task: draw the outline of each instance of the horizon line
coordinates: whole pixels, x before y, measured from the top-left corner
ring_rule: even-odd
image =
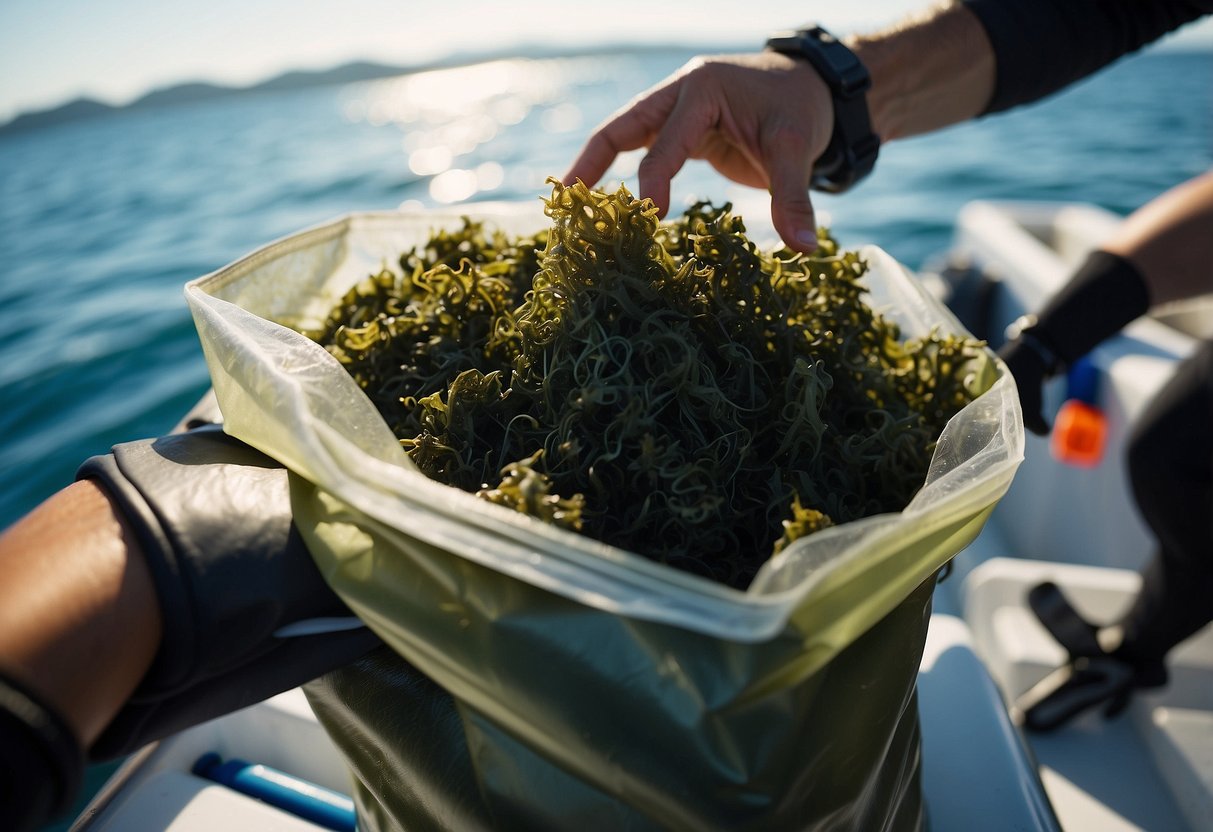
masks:
[[[482,51],[452,50],[418,63],[394,63],[379,57],[356,57],[320,65],[292,64],[262,73],[253,80],[233,81],[214,76],[183,76],[178,79],[152,82],[139,92],[123,97],[106,96],[83,90],[39,104],[20,105],[7,113],[0,112],[0,131],[6,131],[13,123],[26,117],[46,115],[76,104],[98,104],[110,110],[120,110],[134,106],[154,95],[193,85],[204,85],[231,92],[256,91],[258,87],[292,74],[322,75],[350,66],[366,64],[409,73],[429,71],[508,58],[527,59],[537,51],[539,60],[593,55],[608,51],[631,53],[670,50],[706,51],[749,50],[753,45],[723,40],[697,40],[642,43],[623,43],[608,41],[560,47],[524,42]],[[1149,53],[1198,53],[1213,56],[1213,38],[1196,40],[1179,38],[1162,40],[1138,52],[1125,55],[1121,59]]]

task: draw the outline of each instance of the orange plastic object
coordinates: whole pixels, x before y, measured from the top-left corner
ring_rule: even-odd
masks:
[[[1065,401],[1058,413],[1051,434],[1051,452],[1055,459],[1066,464],[1082,467],[1093,467],[1102,460],[1107,431],[1107,419],[1100,409],[1076,399]]]

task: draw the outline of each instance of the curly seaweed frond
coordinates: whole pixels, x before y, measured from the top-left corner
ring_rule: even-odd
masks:
[[[526,458],[509,464],[502,470],[502,479],[496,487],[482,489],[476,492],[478,497],[567,529],[580,532],[584,498],[578,494],[567,498],[551,493],[551,479],[534,467],[543,456],[543,449]]]
[[[822,512],[815,509],[804,507],[801,503],[798,493],[793,499],[790,518],[782,521],[783,534],[774,546],[774,553],[778,554],[794,541],[834,525],[830,517]]]

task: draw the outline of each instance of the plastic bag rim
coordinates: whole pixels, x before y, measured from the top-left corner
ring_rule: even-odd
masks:
[[[548,525],[431,480],[402,466],[409,487],[416,489],[417,499],[403,498],[398,489],[376,488],[360,482],[361,499],[351,505],[385,523],[388,519],[376,508],[386,496],[433,510],[435,501],[425,497],[441,495],[439,502],[450,507],[443,515],[464,522],[474,515],[478,531],[496,535],[507,529],[513,542],[529,537],[527,548],[579,570],[627,578],[628,584],[643,580],[647,591],[662,589],[694,601],[731,607],[733,624],[721,620],[716,634],[744,641],[767,637],[777,631],[788,610],[842,565],[880,548],[888,534],[898,531],[898,518],[914,519],[916,498],[902,511],[874,515],[824,531],[800,541],[777,557],[782,559],[809,544],[818,546],[836,537],[853,538],[824,568],[814,569],[795,584],[775,591],[754,592],[757,581],[744,591],[654,562],[639,554]],[[425,210],[414,214],[397,211],[352,212],[278,239],[213,272],[190,281],[185,287],[190,306],[231,303],[211,295],[276,257],[333,239],[361,226],[397,226],[403,221],[429,221],[432,227],[469,217],[478,220],[517,216],[522,204],[485,202],[452,209]],[[1012,471],[1022,457],[1022,447],[991,466],[969,489],[945,496],[930,507],[948,506],[952,518],[972,515],[1006,492]],[[357,464],[389,465],[353,446],[345,451],[363,458]],[[517,571],[503,568],[498,558],[472,559],[526,581]],[[282,327],[301,342],[331,358],[325,350],[287,327]],[[875,245],[861,248],[862,255],[875,251],[893,265],[901,265]],[[740,619],[750,619],[750,638],[735,631]],[[1007,381],[1004,373],[982,397],[990,396]],[[274,327],[280,324],[253,315]],[[537,537],[547,545],[534,546]],[[912,282],[919,294],[926,291]]]

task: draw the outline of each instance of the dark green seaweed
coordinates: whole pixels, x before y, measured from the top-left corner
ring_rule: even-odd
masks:
[[[863,300],[866,263],[822,231],[815,255],[759,251],[730,207],[699,202],[671,223],[659,223],[655,206],[620,189],[612,194],[555,183],[545,209],[552,226],[530,237],[512,238],[467,219],[460,231],[444,231],[400,258],[400,272],[386,269],[353,287],[314,337],[348,368],[423,472],[441,482],[681,569],[743,588],[775,550],[825,527],[903,508],[923,483],[937,437],[949,418],[975,397],[973,362],[983,351],[979,341],[934,332],[922,339],[901,340],[898,326],[871,310]]]

